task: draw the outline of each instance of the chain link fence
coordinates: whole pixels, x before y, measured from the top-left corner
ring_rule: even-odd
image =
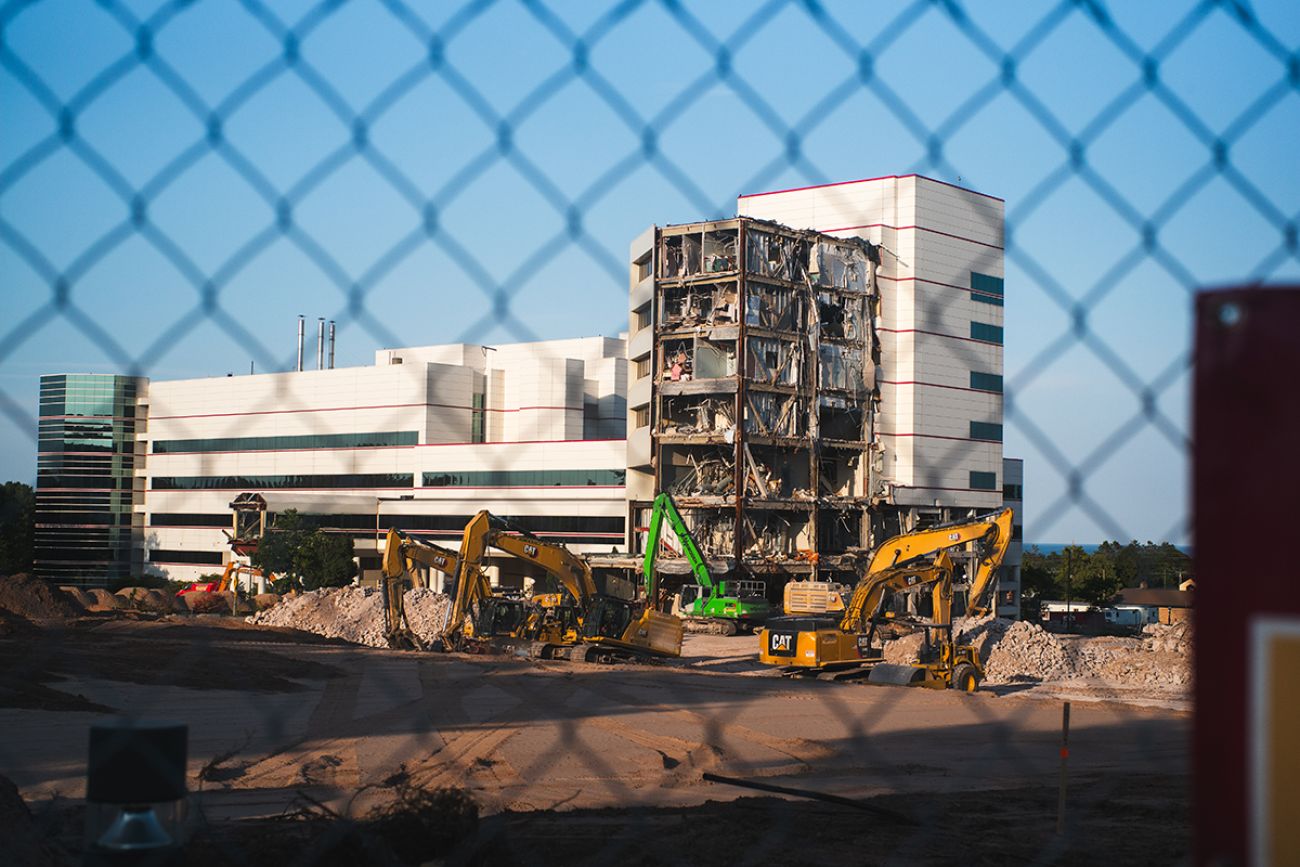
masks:
[[[1286,3],[1192,2],[1150,9],[1085,0],[1001,8],[941,0],[861,6],[790,0],[730,5],[631,0],[602,7],[521,0],[429,8],[413,3],[22,2],[0,6],[0,89],[7,129],[0,139],[0,255],[6,314],[0,321],[0,410],[13,436],[35,444],[35,374],[77,366],[162,378],[196,374],[186,354],[242,358],[267,371],[289,369],[293,313],[332,314],[346,343],[384,346],[568,336],[580,307],[583,327],[610,334],[627,328],[627,241],[649,224],[733,216],[736,194],[907,170],[1007,197],[1007,452],[1028,458],[1031,538],[1078,532],[1186,541],[1185,467],[1190,293],[1207,283],[1272,281],[1297,275],[1297,181],[1288,173],[1300,86],[1300,17]],[[769,683],[718,702],[689,686],[660,703],[637,674],[621,674],[594,700],[587,686],[544,687],[512,672],[491,700],[467,689],[450,700],[514,723],[543,704],[550,738],[522,779],[557,771],[556,748],[587,770],[561,776],[618,787],[622,769],[602,759],[606,738],[629,740],[663,755],[663,787],[703,758],[684,744],[699,738],[721,756],[736,738],[772,754],[740,762],[754,774],[777,755],[812,766],[797,732],[741,722],[781,694]],[[431,724],[442,690],[390,660],[366,688],[350,672],[326,681],[350,710],[384,704],[377,728],[405,744],[399,706]],[[914,699],[867,700],[829,693],[818,704],[859,766],[898,768],[885,741],[908,729],[892,722]],[[1047,740],[1045,716],[967,705],[962,718],[993,733],[997,761],[1043,771],[1018,740],[1021,725]],[[350,718],[308,719],[281,697],[259,706],[269,730],[303,745],[318,725],[340,739],[360,735]],[[464,745],[494,734],[468,710],[444,743],[456,772],[477,780],[496,762],[490,749]],[[1120,738],[1134,757],[1171,757],[1167,735],[1138,712],[1120,711]],[[799,836],[787,819],[764,824],[734,852],[758,863]],[[906,858],[941,817],[935,808],[888,841],[895,858]],[[655,840],[653,823],[632,836],[592,842],[593,850],[624,856]],[[1101,804],[1125,785],[1099,773],[1088,798]],[[594,702],[626,720],[594,726],[578,708]],[[198,666],[201,651],[183,651],[167,667]],[[651,800],[635,785],[619,790],[629,805]],[[1162,491],[1150,500],[1124,494],[1133,484]],[[512,844],[510,858],[527,863],[535,854]],[[555,806],[557,797],[502,806]],[[142,694],[130,712],[151,710]],[[1039,860],[1063,855],[1055,842]],[[428,779],[454,781],[445,767]]]

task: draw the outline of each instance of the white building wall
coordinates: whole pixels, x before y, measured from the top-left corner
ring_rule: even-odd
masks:
[[[885,448],[884,473],[894,486],[895,501],[902,505],[928,505],[988,509],[1001,503],[1001,442],[978,442],[970,438],[969,420],[1002,424],[1002,395],[971,389],[971,370],[1002,376],[1002,346],[972,339],[971,321],[1002,327],[1003,307],[973,300],[971,272],[1003,278],[1003,201],[912,174],[740,197],[737,213],[837,235],[862,237],[884,247],[879,275],[882,304],[878,326],[882,347],[882,405],[877,431]],[[989,490],[973,490],[971,472],[993,473],[997,480]]]
[[[357,515],[428,515],[468,517],[485,508],[501,515],[535,519],[539,535],[564,539],[575,551],[606,552],[623,544],[626,509],[624,493],[625,443],[616,436],[584,441],[584,403],[621,401],[626,382],[625,342],[616,338],[587,338],[488,348],[460,344],[379,351],[376,366],[151,383],[145,404],[144,465],[137,472],[144,485],[145,548],[162,553],[152,568],[180,581],[221,570],[220,562],[195,564],[168,561],[169,556],[231,559],[224,530],[230,528],[230,501],[248,489],[261,492],[313,514]],[[361,447],[225,448],[195,453],[153,453],[156,441],[370,433],[412,432],[415,444]],[[336,476],[344,474],[400,474],[403,480],[350,488],[276,487],[264,491],[240,481],[259,476]],[[160,477],[205,477],[212,488],[163,490],[153,484]],[[474,395],[482,393],[486,442],[471,443]],[[455,542],[460,530],[413,530],[444,542]],[[352,531],[361,554],[375,551],[368,532]],[[194,521],[194,525],[155,524],[154,515]],[[566,530],[546,530],[547,525],[597,519]],[[623,410],[604,433],[621,434]],[[599,484],[575,482],[588,469]],[[450,484],[425,484],[427,472]]]

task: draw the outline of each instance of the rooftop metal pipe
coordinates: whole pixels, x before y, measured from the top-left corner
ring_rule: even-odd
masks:
[[[305,326],[304,316],[300,314],[298,317],[297,334],[297,350],[296,371],[303,371],[304,354]]]
[[[334,369],[335,365],[335,339],[336,337],[335,322],[330,320],[329,325],[328,344],[329,342],[328,357],[328,369]]]
[[[317,370],[324,369],[324,361],[325,321],[323,317],[318,317],[317,344]]]

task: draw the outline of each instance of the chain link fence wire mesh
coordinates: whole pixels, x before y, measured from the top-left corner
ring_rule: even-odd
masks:
[[[30,465],[37,374],[73,368],[167,378],[292,369],[294,316],[329,316],[339,322],[340,366],[365,360],[368,348],[457,341],[520,341],[627,329],[627,242],[647,225],[734,215],[736,194],[913,170],[1007,199],[1006,453],[1027,458],[1031,540],[1073,535],[1187,541],[1184,474],[1187,440],[1190,293],[1200,285],[1295,278],[1300,187],[1291,153],[1300,113],[1300,17],[1289,3],[1109,4],[1095,0],[1002,7],[937,0],[867,6],[779,0],[758,4],[476,2],[453,7],[409,3],[13,2],[0,6],[0,275],[0,417],[15,469]],[[557,741],[602,781],[619,778],[580,713],[556,711]],[[843,722],[842,741],[870,754],[889,713],[864,721],[854,700],[828,694],[824,713]],[[719,745],[736,735],[739,717],[773,689],[720,706],[698,695],[697,722]],[[415,690],[398,673],[369,687],[432,715],[437,689]],[[1134,754],[1161,755],[1164,737],[1135,713],[1125,731]],[[539,701],[527,679],[501,686],[499,714],[525,713]],[[268,732],[298,731],[304,710],[280,699],[263,706]],[[1006,720],[988,719],[999,758],[1030,765]],[[751,840],[755,862],[795,834],[778,822]],[[673,715],[641,697],[638,675],[620,675],[637,713]],[[490,750],[456,752],[467,776],[491,766]],[[666,772],[699,757],[658,743]],[[779,752],[784,734],[747,731],[743,736]],[[610,843],[624,853],[647,837]],[[583,701],[569,685],[561,708]],[[197,664],[182,653],[167,666]]]

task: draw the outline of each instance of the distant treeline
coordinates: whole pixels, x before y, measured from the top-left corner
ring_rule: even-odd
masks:
[[[1192,561],[1189,555],[1170,543],[1107,541],[1090,552],[1078,545],[1066,546],[1063,550],[1045,553],[1033,545],[1024,550],[1021,572],[1022,592],[1022,617],[1037,619],[1041,601],[1072,599],[1096,605],[1105,605],[1123,588],[1137,587],[1144,583],[1151,588],[1177,589],[1180,581],[1192,575]]]

